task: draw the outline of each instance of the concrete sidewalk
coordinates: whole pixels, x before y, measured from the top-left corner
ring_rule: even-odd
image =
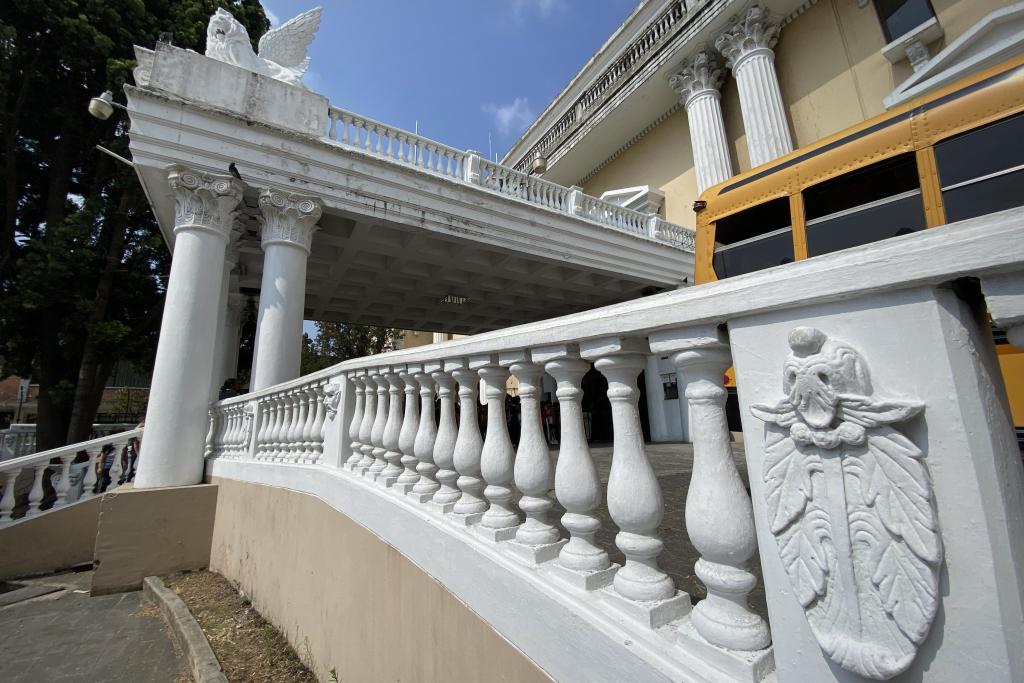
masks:
[[[141,591],[90,598],[91,572],[69,573],[19,581],[21,585],[58,587],[57,591],[0,608],[0,681],[7,683],[92,683],[121,681],[135,683],[185,683],[190,680],[184,664],[158,611],[145,604]]]

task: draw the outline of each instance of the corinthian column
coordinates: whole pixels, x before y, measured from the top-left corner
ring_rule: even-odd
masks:
[[[169,171],[169,183],[175,194],[175,242],[146,418],[146,459],[140,461],[135,483],[136,488],[189,485],[201,482],[210,384],[215,362],[214,355],[225,254],[237,206],[242,196],[242,184],[232,176],[205,174],[174,165]]]
[[[262,190],[258,203],[262,214],[261,236],[264,260],[252,377],[252,389],[257,390],[296,378],[299,374],[306,279],[307,260],[311,249],[312,236],[323,209],[319,200],[274,190]]]
[[[701,50],[680,71],[670,77],[670,85],[680,97],[687,113],[697,184],[698,195],[709,187],[729,179],[733,174],[720,100],[720,90],[723,80],[723,72],[720,61],[711,53]]]
[[[779,26],[762,7],[754,5],[728,31],[716,39],[715,46],[726,58],[737,82],[751,165],[755,167],[791,152],[793,144],[782,100],[780,88],[774,64],[774,54],[772,50],[778,39]]]

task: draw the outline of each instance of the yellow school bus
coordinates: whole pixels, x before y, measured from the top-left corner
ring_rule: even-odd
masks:
[[[1024,55],[999,64],[706,190],[697,203],[696,284],[739,275],[1017,206],[1024,205]],[[994,336],[1016,426],[1024,426],[1024,351],[1008,345],[997,329]]]

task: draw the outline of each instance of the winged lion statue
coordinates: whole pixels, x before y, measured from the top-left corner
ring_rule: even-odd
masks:
[[[297,86],[306,87],[300,79],[310,66],[307,51],[319,26],[322,7],[317,7],[295,17],[277,28],[267,32],[259,40],[258,53],[253,51],[247,29],[223,8],[218,8],[208,23],[206,56]]]

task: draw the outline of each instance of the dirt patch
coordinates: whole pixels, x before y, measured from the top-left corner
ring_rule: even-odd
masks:
[[[304,665],[284,637],[252,607],[248,600],[225,578],[215,573],[205,570],[178,574],[164,578],[166,585],[180,596],[200,625],[216,655],[228,680],[235,683],[316,683],[316,678]]]

